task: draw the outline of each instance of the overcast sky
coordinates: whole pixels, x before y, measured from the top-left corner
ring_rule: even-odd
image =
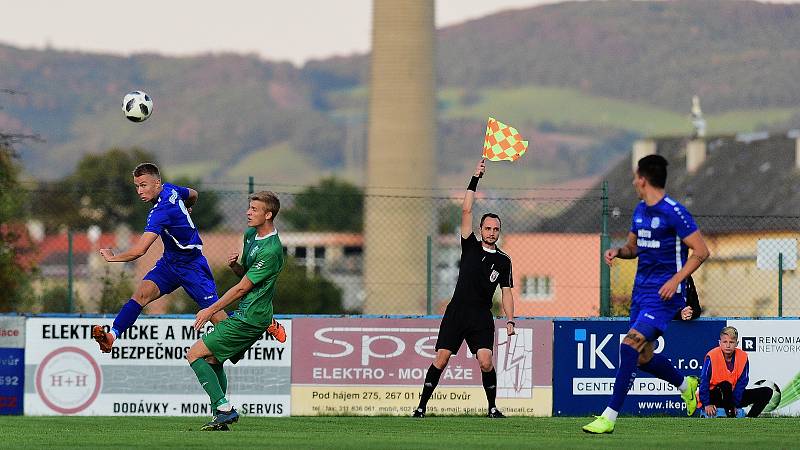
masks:
[[[3,19],[0,25],[0,43],[27,48],[42,48],[49,46],[56,49],[125,54],[148,51],[169,55],[181,55],[227,51],[242,53],[255,53],[270,60],[289,60],[299,65],[309,59],[363,52],[369,50],[371,8],[372,0],[227,0],[220,2],[197,0],[139,0],[131,3],[111,0],[0,0],[0,9]],[[436,23],[440,27],[484,16],[501,10],[523,8],[546,3],[556,3],[558,0],[437,0],[436,5]],[[783,0],[783,2],[796,2],[800,0]]]

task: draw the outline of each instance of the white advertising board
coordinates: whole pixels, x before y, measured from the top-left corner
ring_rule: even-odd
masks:
[[[740,348],[747,352],[749,364],[749,381],[748,388],[752,388],[758,380],[769,380],[775,382],[780,388],[782,392],[782,400],[778,406],[773,412],[779,415],[800,415],[800,330],[797,320],[729,320],[728,325],[737,328],[739,334]]]
[[[155,319],[141,318],[115,343],[112,353],[101,353],[96,342],[91,337],[91,326],[97,324],[110,326],[113,319],[71,318],[29,318],[26,323],[25,394],[24,407],[26,415],[116,415],[211,416],[209,400],[185,358],[189,348],[211,325],[200,333],[193,331],[193,319]],[[291,321],[282,321],[289,337],[283,345],[265,334],[235,366],[227,361],[224,365],[228,380],[228,397],[241,414],[261,416],[288,416],[291,409]]]

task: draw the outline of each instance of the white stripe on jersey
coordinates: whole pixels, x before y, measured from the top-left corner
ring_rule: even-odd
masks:
[[[498,248],[497,251],[497,253],[506,257],[509,261],[510,262],[512,261],[510,256]]]
[[[505,256],[509,261],[508,283],[509,286],[513,286],[513,277],[512,260],[510,256],[498,248],[497,250],[498,254]]]
[[[680,237],[676,234],[675,236],[676,248],[676,269],[677,267],[676,273],[682,269],[681,250],[681,241]],[[682,283],[679,283],[677,288],[676,293],[682,293]]]
[[[193,244],[185,246],[181,244],[180,243],[174,236],[173,237],[165,227],[162,231],[172,238],[178,248],[185,250],[194,249],[198,249],[202,250],[202,245],[200,244]]]

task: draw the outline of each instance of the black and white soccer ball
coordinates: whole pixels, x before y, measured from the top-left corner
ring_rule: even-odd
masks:
[[[778,385],[774,382],[770,380],[759,380],[755,382],[755,385],[761,387],[763,386],[771,388],[773,392],[770,400],[767,404],[763,411],[764,412],[769,412],[773,411],[777,408],[780,403],[781,399],[781,391]]]
[[[142,91],[132,91],[124,96],[122,103],[122,109],[127,119],[134,122],[142,122],[148,119],[152,113],[153,109],[153,102],[151,97],[146,93]]]

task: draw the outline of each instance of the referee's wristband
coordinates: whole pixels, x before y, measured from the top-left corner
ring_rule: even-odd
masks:
[[[515,322],[511,320],[509,320],[508,322],[507,320],[507,325],[510,324],[513,326],[515,326]]]
[[[478,183],[480,177],[473,176],[468,186],[467,190],[472,191],[476,191]]]

